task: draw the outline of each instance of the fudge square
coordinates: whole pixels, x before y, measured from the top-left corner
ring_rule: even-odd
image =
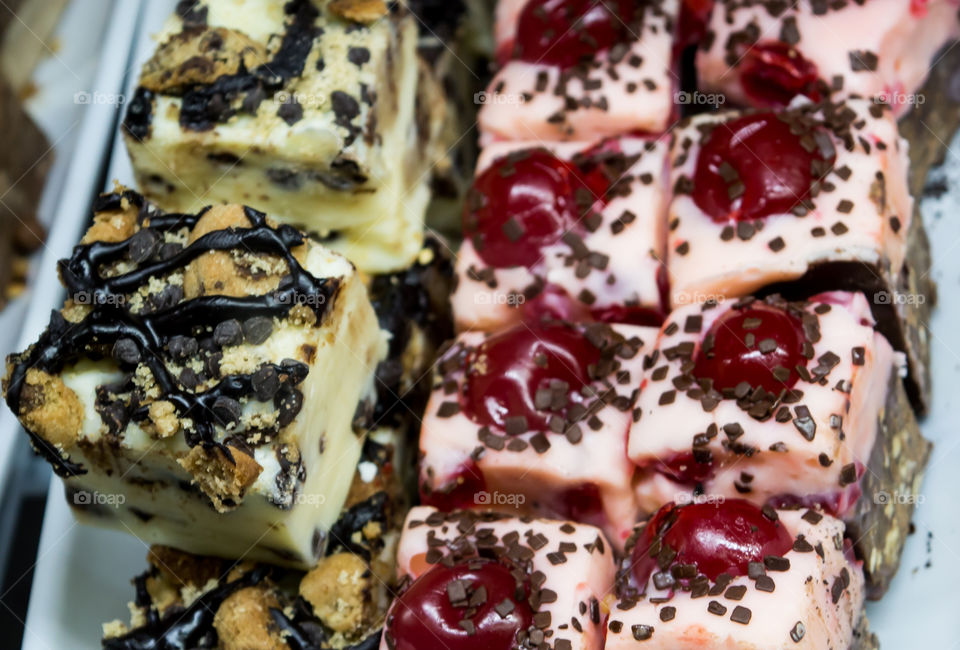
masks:
[[[496,53],[501,66],[485,94],[478,97],[482,102],[478,117],[483,146],[497,140],[587,140],[633,132],[660,133],[666,130],[675,115],[673,94],[679,79],[674,72],[672,55],[679,0],[595,2],[591,0],[499,0],[495,20]]]
[[[457,287],[452,299],[456,324],[459,330],[494,330],[547,313],[558,318],[580,321],[595,320],[643,325],[660,325],[666,309],[664,258],[666,198],[665,173],[667,142],[635,137],[619,137],[591,143],[497,143],[486,147],[479,161],[477,175],[464,208],[463,229],[465,237],[457,261]]]
[[[908,392],[921,412],[928,398],[928,339],[919,315],[929,297],[913,258],[923,237],[922,220],[915,217],[907,183],[908,153],[889,108],[863,99],[841,103],[807,104],[780,112],[724,113],[697,117],[675,132],[670,161],[674,196],[668,211],[667,259],[673,306],[746,295],[763,290],[801,298],[833,288],[866,292],[882,331],[898,350],[908,354]]]
[[[937,51],[960,35],[956,1],[947,0],[926,0],[922,2],[827,2],[808,0],[790,3],[756,2],[752,0],[719,0],[715,5],[696,59],[697,76],[703,90],[723,93],[731,102],[764,108],[786,106],[798,94],[813,99],[858,97],[875,98],[891,105],[899,116],[924,99],[915,95],[926,78]]]
[[[244,202],[326,240],[328,245],[368,272],[384,272],[406,267],[420,250],[431,163],[423,153],[433,132],[430,102],[417,108],[418,81],[432,84],[429,71],[417,65],[417,22],[400,3],[388,12],[386,3],[347,0],[311,1],[203,0],[172,17],[158,39],[160,45],[144,67],[124,123],[125,138],[138,183],[148,197],[170,211],[192,211],[214,202]]]
[[[603,324],[575,325],[557,321],[519,325],[489,336],[476,332],[461,334],[441,359],[438,378],[423,419],[420,438],[422,501],[442,509],[479,508],[576,520],[602,527],[615,546],[622,547],[639,513],[631,485],[634,469],[624,454],[628,432],[633,421],[644,348],[657,335],[654,328]]]
[[[760,505],[814,504],[845,520],[857,531],[857,553],[866,560],[872,597],[882,593],[896,569],[909,527],[912,505],[882,506],[882,494],[917,494],[930,447],[921,435],[898,376],[899,360],[888,342],[876,331],[866,299],[860,293],[832,292],[797,303],[776,297],[691,305],[674,310],[648,354],[638,402],[640,417],[630,430],[628,456],[640,469],[635,483],[641,508],[649,512],[670,501],[702,495],[729,499],[739,497]]]
[[[720,503],[668,504],[638,529],[618,576],[618,599],[612,607],[607,625],[606,650],[642,647],[669,650],[698,650],[702,648],[763,648],[768,650],[802,648],[834,648],[840,650],[876,648],[876,638],[869,634],[864,613],[864,581],[859,562],[851,560],[842,522],[812,509],[763,510],[745,501],[735,499]]]
[[[444,514],[432,508],[420,506],[410,511],[400,539],[397,562],[400,575],[408,579],[387,618],[380,650],[420,650],[433,647],[462,648],[466,650],[493,648],[549,648],[557,650],[598,650],[603,647],[605,610],[601,602],[612,593],[616,572],[613,554],[602,533],[592,526],[552,520],[511,517],[504,514],[457,511]]]
[[[218,206],[194,215],[163,213],[134,192],[121,189],[96,200],[94,224],[59,270],[69,298],[34,345],[9,359],[3,386],[7,403],[28,432],[34,447],[63,478],[81,520],[130,531],[147,543],[168,545],[194,553],[256,559],[284,565],[310,566],[323,548],[328,530],[339,514],[363,445],[363,431],[354,431],[354,418],[374,396],[374,370],[387,348],[360,276],[346,259],[317,245],[289,225],[276,225],[259,211],[235,205]]]

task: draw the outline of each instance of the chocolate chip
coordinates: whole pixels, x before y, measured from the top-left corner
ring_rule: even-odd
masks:
[[[182,362],[196,356],[199,349],[198,342],[195,338],[176,335],[168,343],[168,350],[175,361]]]
[[[674,619],[676,615],[676,608],[672,606],[664,606],[660,611],[659,615],[661,621],[666,622],[670,621]]]
[[[801,621],[797,621],[790,631],[790,636],[791,640],[795,643],[799,643],[803,639],[805,635],[805,625]]]
[[[280,383],[278,374],[272,366],[265,365],[255,372],[251,378],[251,382],[256,399],[260,401],[269,401],[274,398],[280,387]]]
[[[141,356],[139,348],[134,340],[128,338],[120,338],[115,343],[112,350],[112,356],[118,363],[132,366],[138,364]]]
[[[225,427],[239,422],[242,412],[242,407],[238,401],[224,396],[219,396],[214,402],[212,409],[215,415]]]
[[[727,609],[724,605],[715,600],[711,600],[708,605],[707,610],[710,613],[715,615],[722,616],[726,613]]]
[[[638,641],[643,641],[648,640],[652,637],[654,630],[653,626],[644,624],[636,624],[631,627],[633,638]]]
[[[753,614],[750,609],[746,607],[737,605],[734,609],[731,615],[730,620],[737,623],[744,624],[744,625],[749,623]]]
[[[228,346],[233,346],[241,344],[243,340],[243,330],[239,321],[235,319],[231,319],[220,323],[215,327],[213,337],[215,343],[221,347]]]
[[[155,253],[160,242],[160,237],[156,232],[148,228],[144,228],[135,233],[129,240],[128,249],[128,254],[131,260],[136,264],[140,264],[149,260]]]
[[[279,412],[278,422],[281,428],[285,428],[291,424],[299,413],[302,408],[303,402],[303,395],[301,391],[297,389],[292,388],[284,392],[279,404]]]
[[[244,321],[242,327],[243,333],[248,343],[252,345],[259,345],[266,341],[272,333],[273,324],[272,319],[265,317],[254,317]]]
[[[365,47],[350,47],[348,51],[347,57],[350,62],[359,67],[368,62],[371,57],[370,51]]]

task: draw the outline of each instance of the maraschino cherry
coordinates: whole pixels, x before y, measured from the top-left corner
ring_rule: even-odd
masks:
[[[582,400],[580,390],[591,382],[590,368],[600,360],[600,350],[586,339],[579,329],[562,323],[543,323],[534,325],[523,324],[488,338],[469,354],[466,360],[466,376],[461,397],[463,411],[477,423],[506,429],[508,433],[522,433],[528,430],[546,430],[551,415],[562,416],[571,403]],[[522,415],[525,420],[523,430],[516,430],[508,425]]]
[[[640,3],[635,0],[529,0],[518,17],[514,54],[515,58],[525,61],[569,68],[596,54],[607,50],[619,43],[629,42],[635,38],[629,26]]]
[[[696,355],[693,375],[698,379],[712,379],[714,389],[721,391],[734,388],[746,381],[752,389],[758,387],[777,395],[781,390],[792,388],[799,378],[796,366],[806,366],[807,360],[803,353],[804,336],[801,321],[786,311],[758,301],[742,309],[734,308],[719,317],[710,328],[704,340],[712,345],[703,344]]]
[[[769,518],[756,505],[741,499],[733,499],[718,503],[667,504],[654,515],[641,532],[632,551],[632,572],[639,588],[644,590],[651,575],[658,571],[668,571],[675,565],[693,565],[698,575],[703,575],[714,582],[721,573],[734,577],[746,575],[750,562],[763,562],[765,555],[782,556],[791,549],[794,540],[782,524]]]
[[[754,104],[765,107],[778,108],[788,105],[795,96],[804,95],[814,101],[821,100],[820,81],[816,65],[806,59],[793,47],[781,41],[769,41],[756,44],[746,51],[740,64],[741,74],[741,85],[745,93]]]
[[[450,567],[440,564],[435,565],[419,577],[397,598],[387,622],[387,632],[392,638],[395,650],[423,650],[427,648],[456,648],[460,650],[509,650],[517,646],[517,634],[532,625],[533,613],[527,600],[526,587],[518,582],[508,567],[493,560],[474,558],[461,561]]]

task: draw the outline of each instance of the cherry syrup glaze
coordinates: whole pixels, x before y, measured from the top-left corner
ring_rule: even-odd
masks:
[[[822,99],[822,86],[816,65],[803,57],[795,48],[781,41],[768,41],[756,44],[746,51],[740,64],[741,72],[741,85],[748,98],[756,105],[769,108],[781,108],[787,106],[795,96],[803,95],[816,102]]]
[[[476,558],[461,561],[449,567],[439,563],[420,576],[397,598],[387,622],[386,631],[393,638],[395,650],[419,650],[442,647],[463,650],[509,650],[517,646],[516,635],[532,625],[533,613],[527,599],[528,588],[517,580],[509,568],[493,560]]]
[[[716,0],[683,0],[679,16],[675,46],[675,55],[679,55],[688,46],[699,44],[706,35],[708,22]]]
[[[684,485],[695,486],[713,477],[714,471],[712,460],[702,462],[696,458],[693,452],[680,452],[665,460],[657,461],[655,467],[657,471],[673,481]]]
[[[772,113],[756,113],[716,125],[704,142],[698,158],[693,180],[693,199],[697,206],[717,223],[761,219],[771,215],[789,213],[810,196],[812,183],[823,177],[833,164],[835,153],[824,155],[822,147],[808,146],[818,134],[814,132],[798,135],[791,131],[791,126]]]
[[[733,308],[722,315],[710,327],[696,356],[693,374],[697,379],[710,379],[717,391],[734,390],[745,381],[752,390],[759,387],[775,395],[794,386],[799,378],[796,366],[806,367],[807,360],[803,353],[805,338],[801,321],[787,311],[759,302],[742,309]]]
[[[487,486],[483,473],[474,460],[469,460],[455,472],[446,484],[436,489],[429,489],[428,483],[421,478],[420,491],[421,502],[425,505],[430,505],[445,513],[458,509],[471,508],[478,504],[478,495],[486,490]]]
[[[642,2],[633,0],[529,0],[519,15],[512,57],[527,62],[570,68],[584,60],[588,60],[618,44],[627,43],[636,38],[629,26]]]
[[[563,416],[570,404],[584,401],[579,391],[592,382],[591,369],[600,359],[601,352],[578,329],[559,323],[542,323],[534,325],[523,324],[488,338],[466,357],[466,374],[461,397],[461,406],[468,417],[479,424],[501,428],[508,433],[524,433],[531,430],[546,430],[552,415]],[[519,417],[525,418],[525,422],[517,423]]]
[[[750,562],[763,562],[765,555],[782,556],[792,548],[793,538],[779,522],[771,520],[756,506],[742,499],[732,499],[721,503],[667,504],[654,515],[641,531],[631,552],[633,577],[639,590],[645,590],[649,578],[658,571],[682,576],[681,581],[702,575],[714,582],[722,573],[734,577],[747,575]],[[694,571],[670,570],[684,565],[693,565]]]

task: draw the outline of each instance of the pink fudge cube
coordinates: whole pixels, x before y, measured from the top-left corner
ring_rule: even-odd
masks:
[[[807,302],[787,302],[779,298],[689,305],[675,310],[663,327],[645,366],[638,406],[642,414],[630,431],[628,456],[640,468],[635,485],[642,508],[649,513],[666,503],[699,494],[729,498],[741,497],[756,503],[818,503],[840,517],[850,514],[861,493],[859,483],[877,439],[879,416],[886,402],[891,374],[896,372],[895,354],[887,341],[874,330],[869,305],[861,293],[835,292],[816,296]]]
[[[956,0],[827,3],[807,1],[777,5],[777,12],[765,3],[740,0],[720,1],[716,3],[695,64],[702,90],[722,93],[733,103],[763,107],[784,107],[794,96],[804,95],[813,99],[859,97],[876,98],[892,105],[899,116],[924,99],[915,94],[926,78],[937,51],[960,35]]]
[[[598,650],[603,647],[605,612],[600,602],[612,592],[616,575],[615,559],[601,532],[592,526],[560,521],[512,517],[500,514],[459,511],[444,514],[430,507],[412,508],[405,523],[398,549],[399,576],[411,579],[388,614],[381,650],[421,650],[428,647],[470,648],[523,647],[549,647],[558,650]],[[527,598],[516,598],[518,591]]]
[[[770,284],[799,279],[819,267],[834,262],[856,262],[875,267],[877,279],[896,287],[905,261],[907,235],[910,228],[913,204],[907,186],[907,149],[889,109],[862,99],[841,104],[808,105],[777,113],[740,114],[730,113],[699,116],[675,131],[671,157],[673,197],[668,214],[668,265],[673,306],[746,295]]]
[[[673,93],[678,83],[672,60],[675,27],[679,10],[680,0],[654,0],[647,2],[612,0],[602,3],[584,0],[499,0],[497,9],[495,30],[497,53],[501,66],[487,92],[477,98],[482,102],[478,118],[483,146],[497,140],[588,140],[633,132],[660,133],[667,129],[675,114]]]
[[[670,505],[639,530],[628,562],[618,579],[618,601],[612,606],[607,625],[606,650],[645,648],[668,650],[699,650],[711,648],[782,650],[793,649],[850,649],[866,623],[863,616],[864,580],[859,562],[852,561],[842,522],[815,510],[759,510],[740,501],[713,504]],[[701,545],[696,533],[709,534],[713,549]]]
[[[441,509],[476,508],[576,520],[602,527],[615,546],[622,547],[639,512],[632,484],[634,468],[625,455],[628,432],[632,425],[645,345],[656,336],[657,329],[623,325],[550,323],[526,323],[490,336],[475,332],[461,334],[440,362],[440,377],[427,406],[420,435],[422,500]]]
[[[664,317],[665,287],[664,260],[666,199],[665,184],[666,142],[634,137],[623,137],[595,143],[552,143],[542,146],[530,143],[497,143],[486,148],[481,157],[464,224],[466,236],[457,261],[458,285],[452,299],[457,329],[494,330],[547,313],[560,318],[659,325]],[[530,195],[537,203],[531,208]]]

